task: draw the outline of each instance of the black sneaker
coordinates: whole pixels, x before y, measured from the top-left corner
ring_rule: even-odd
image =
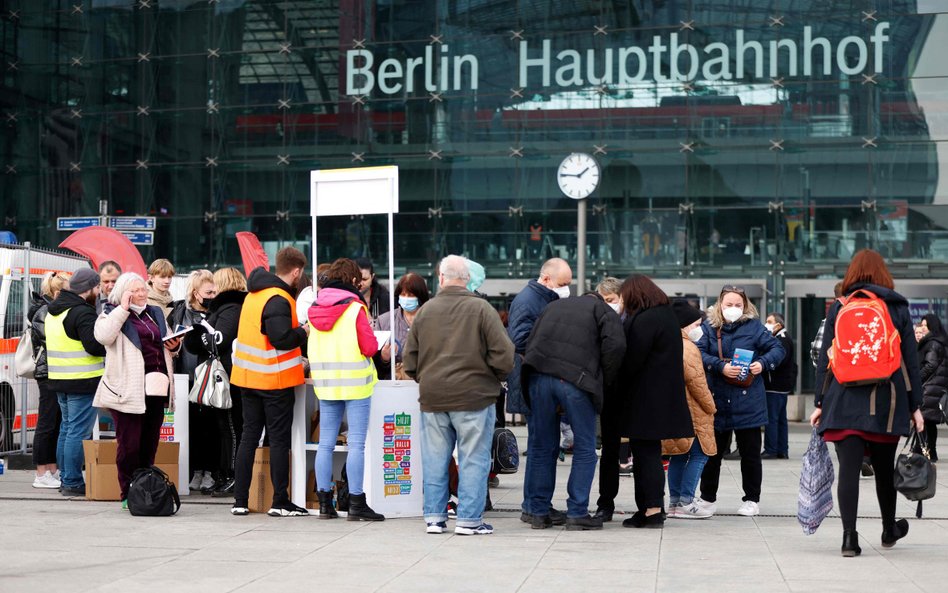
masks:
[[[599,519],[603,522],[611,522],[613,519],[614,510],[610,509],[599,508],[598,507],[593,517]]]
[[[276,517],[287,517],[308,516],[309,514],[305,508],[299,507],[290,502],[288,502],[281,505],[270,508],[267,513],[269,516]]]
[[[212,493],[212,497],[233,497],[235,489],[235,481],[234,477],[226,480],[221,481],[216,489]]]
[[[567,531],[603,530],[603,522],[602,518],[586,515],[587,516],[572,518],[567,517],[565,526]]]
[[[250,514],[249,507],[234,505],[231,510],[231,514],[237,516],[246,516]]]
[[[63,486],[60,491],[64,496],[86,496],[86,489],[85,485],[81,485],[83,486],[73,487]]]

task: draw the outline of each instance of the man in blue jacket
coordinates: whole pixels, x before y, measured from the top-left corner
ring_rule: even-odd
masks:
[[[569,296],[569,289],[572,279],[572,273],[568,263],[561,258],[553,258],[546,261],[541,267],[539,278],[531,281],[514,299],[509,310],[508,327],[508,334],[515,347],[514,367],[508,378],[507,411],[511,413],[529,414],[521,389],[521,368],[523,358],[526,352],[528,339],[538,318],[549,303]],[[527,498],[532,490],[528,473],[524,478],[524,497],[521,520],[525,522],[532,522],[532,515],[529,510]],[[560,525],[565,523],[565,513],[551,509],[551,516],[554,524]],[[528,450],[533,444],[528,430]]]

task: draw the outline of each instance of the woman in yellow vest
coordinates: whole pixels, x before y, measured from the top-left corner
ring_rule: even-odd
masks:
[[[382,521],[384,517],[367,506],[363,486],[365,441],[369,418],[370,400],[378,377],[371,357],[378,351],[378,344],[369,322],[367,308],[357,286],[361,277],[360,268],[353,260],[342,258],[333,262],[327,274],[327,279],[318,292],[316,302],[307,313],[313,329],[309,336],[308,351],[312,377],[320,411],[320,435],[315,465],[320,520],[338,517],[332,505],[332,457],[343,414],[347,416],[349,428],[347,442],[349,449],[346,464],[350,497],[348,520]]]

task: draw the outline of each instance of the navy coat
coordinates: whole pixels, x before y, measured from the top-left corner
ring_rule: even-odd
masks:
[[[745,388],[725,382],[723,372],[726,362],[718,356],[717,329],[706,322],[702,327],[704,335],[697,344],[708,378],[708,385],[713,395],[717,410],[714,422],[716,431],[759,427],[767,424],[767,407],[763,373],[757,376],[751,385]],[[753,362],[761,362],[765,372],[775,370],[782,362],[786,354],[781,344],[756,317],[745,315],[736,322],[724,324],[721,328],[722,340],[722,351],[724,358],[730,359],[737,347],[755,352]]]
[[[923,389],[919,369],[917,346],[907,300],[893,290],[870,284],[857,284],[851,287],[850,293],[862,287],[871,291],[886,302],[893,323],[900,335],[902,360],[909,378],[909,386],[905,382],[901,370],[895,372],[889,381],[877,385],[873,396],[873,385],[843,387],[837,382],[828,367],[829,360],[828,351],[835,336],[835,321],[841,305],[838,301],[831,306],[824,327],[824,336],[818,361],[815,391],[815,406],[823,408],[818,429],[821,434],[827,429],[858,430],[872,433],[908,436],[910,432],[911,414],[923,404]],[[895,387],[893,399],[890,385]]]
[[[526,352],[528,339],[537,320],[548,304],[558,299],[558,295],[534,279],[529,281],[527,285],[514,299],[509,310],[508,325],[508,335],[515,346],[514,366],[507,379],[506,411],[510,413],[529,414],[529,408],[525,401],[521,386],[521,372],[523,358]]]

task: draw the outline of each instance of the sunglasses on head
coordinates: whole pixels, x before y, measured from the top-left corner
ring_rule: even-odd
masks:
[[[735,293],[745,295],[745,290],[742,286],[726,285],[722,289],[720,294],[723,295],[726,293]]]

